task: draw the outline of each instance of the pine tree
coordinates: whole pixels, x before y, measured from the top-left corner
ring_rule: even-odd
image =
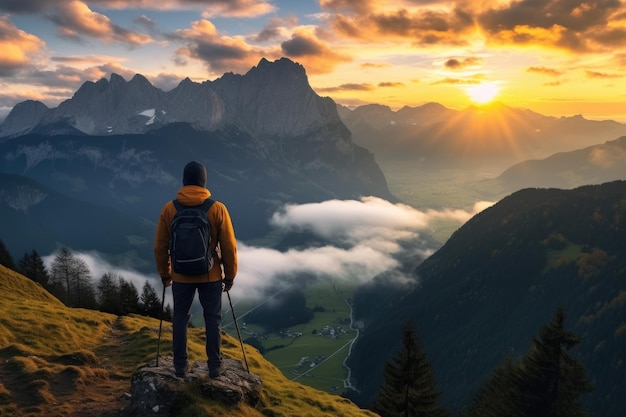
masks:
[[[372,406],[372,410],[384,417],[445,417],[449,414],[439,403],[439,393],[437,389],[433,370],[422,349],[413,324],[409,321],[404,328],[402,338],[402,349],[389,361],[385,364],[384,373],[384,381]]]
[[[15,270],[15,263],[13,258],[1,239],[0,240],[0,265],[2,265],[10,269]]]
[[[493,373],[475,397],[466,414],[469,417],[499,417],[505,415],[515,417],[587,417],[591,415],[582,409],[580,399],[581,395],[591,392],[593,388],[588,379],[583,365],[569,355],[568,351],[580,343],[580,339],[573,333],[564,329],[565,315],[563,308],[559,308],[553,320],[540,330],[539,337],[534,339],[529,351],[516,363],[510,359]]]
[[[141,309],[138,291],[134,284],[120,277],[120,298],[122,314],[140,313]]]
[[[105,273],[97,283],[98,305],[99,310],[105,312],[120,315],[122,314],[120,295],[120,277],[112,273]]]
[[[19,262],[17,268],[20,273],[47,288],[49,281],[49,275],[41,257],[39,255],[35,249],[29,255],[27,252]]]
[[[160,318],[161,312],[161,300],[157,294],[153,286],[147,281],[146,281],[142,289],[142,293],[140,299],[140,307],[142,314],[150,316],[156,318]]]

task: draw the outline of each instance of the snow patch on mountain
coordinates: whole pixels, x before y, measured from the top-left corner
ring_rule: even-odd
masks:
[[[142,116],[148,117],[149,120],[144,124],[147,126],[153,124],[155,120],[156,109],[152,108],[153,109],[148,109],[143,111],[138,114]]]

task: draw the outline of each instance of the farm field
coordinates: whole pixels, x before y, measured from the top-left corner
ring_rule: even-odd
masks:
[[[245,313],[256,306],[241,301],[235,307],[242,339],[247,343],[252,339],[261,344],[264,357],[281,370],[286,377],[321,390],[341,394],[344,388],[344,383],[349,371],[342,365],[358,332],[350,327],[350,302],[357,285],[323,281],[308,287],[306,291],[306,307],[313,311],[313,318],[307,323],[298,324],[289,329],[282,329],[277,332],[267,332],[263,327],[245,322]],[[224,331],[237,338],[237,334],[230,311],[224,311],[222,326]]]

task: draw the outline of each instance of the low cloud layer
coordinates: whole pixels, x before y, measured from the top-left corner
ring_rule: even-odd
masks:
[[[292,284],[293,277],[304,275],[318,279],[364,283],[385,272],[402,280],[401,259],[414,259],[416,263],[437,250],[420,238],[421,234],[432,230],[433,224],[442,220],[456,222],[460,225],[493,203],[479,202],[470,210],[455,209],[421,211],[404,204],[394,204],[376,197],[366,197],[360,200],[337,200],[297,205],[288,205],[272,216],[271,223],[281,232],[301,231],[309,233],[328,243],[316,247],[288,249],[284,251],[254,246],[239,241],[239,271],[232,292],[233,299],[256,299],[260,301],[267,296],[267,289],[279,291]],[[86,262],[96,283],[105,273],[114,273],[135,284],[139,292],[147,279],[160,292],[161,286],[159,277],[155,274],[146,276],[138,272],[116,267],[107,262],[96,253],[75,253],[75,255]],[[53,254],[43,259],[48,267],[54,259]],[[171,291],[167,291],[166,303],[171,303]]]

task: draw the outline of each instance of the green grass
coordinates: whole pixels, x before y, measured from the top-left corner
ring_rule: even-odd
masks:
[[[0,308],[0,390],[0,416],[49,417],[67,417],[79,415],[119,416],[120,402],[130,390],[130,378],[135,370],[156,358],[159,320],[135,315],[120,317],[89,310],[67,308],[36,283],[0,265],[0,288],[3,298]],[[179,416],[218,415],[257,417],[326,416],[331,417],[376,416],[369,411],[360,409],[348,400],[289,379],[254,348],[246,346],[246,355],[251,372],[260,376],[263,383],[261,402],[254,408],[244,405],[232,408],[204,399],[192,383],[185,387],[184,396],[190,400],[179,411]],[[196,328],[189,331],[189,348],[190,360],[204,360],[204,329]],[[223,356],[244,362],[241,347],[236,337],[224,334],[222,348]],[[165,321],[162,336],[161,355],[171,355],[171,331]]]

